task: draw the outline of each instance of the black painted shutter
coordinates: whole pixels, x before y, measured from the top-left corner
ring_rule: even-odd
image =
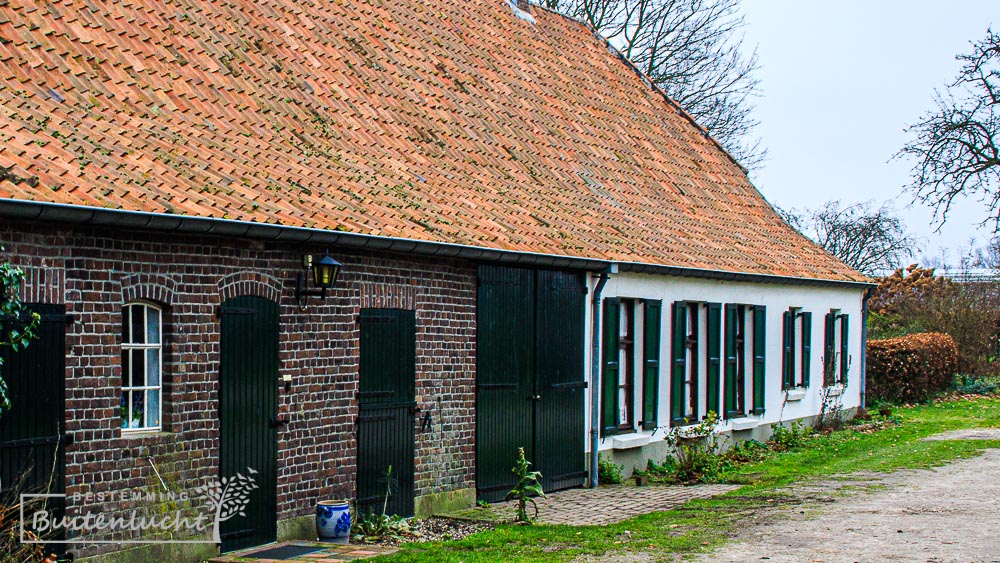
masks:
[[[849,315],[843,314],[841,317],[841,349],[840,376],[841,382],[845,387],[848,382],[849,352]]]
[[[832,312],[825,314],[824,337],[824,362],[823,385],[830,386],[834,384],[835,375],[833,374],[835,363],[835,319],[836,315]]]
[[[602,430],[605,434],[614,432],[618,425],[618,412],[619,408],[618,393],[620,377],[619,353],[620,349],[620,301],[615,298],[604,299],[603,354],[602,391]]]
[[[707,303],[707,310],[708,315],[707,324],[707,344],[706,348],[707,364],[707,384],[706,388],[707,402],[707,411],[712,411],[721,417],[722,409],[720,403],[721,363],[721,317],[722,307],[720,303]]]
[[[791,311],[784,311],[782,319],[782,335],[783,339],[782,350],[782,389],[788,389],[794,387],[794,353],[793,349],[794,337],[794,313]]]
[[[811,348],[811,342],[812,316],[811,312],[801,313],[802,323],[801,363],[802,385],[807,388],[810,384]]]
[[[766,361],[765,355],[766,351],[766,306],[753,306],[754,335],[753,333],[754,346],[753,373],[753,414],[762,414],[765,410]]]
[[[738,318],[739,310],[737,305],[731,304],[725,304],[724,369],[724,381],[723,390],[724,400],[723,417],[729,417],[734,414],[737,408],[737,371],[738,367],[737,360],[737,344]]]
[[[659,360],[661,337],[662,301],[658,300],[646,300],[644,314],[644,330],[643,353],[644,359],[642,409],[642,429],[654,429],[657,425]]]
[[[686,311],[686,302],[678,301],[673,304],[672,310],[673,318],[671,382],[671,418],[673,422],[683,422],[684,414],[684,387],[686,367],[686,344],[687,334]]]

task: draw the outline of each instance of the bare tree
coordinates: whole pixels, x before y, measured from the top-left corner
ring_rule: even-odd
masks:
[[[752,117],[754,96],[760,83],[754,75],[759,66],[756,49],[747,52],[742,32],[745,22],[738,10],[738,0],[540,0],[543,6],[583,21],[607,38],[634,64],[683,108],[744,166],[749,169],[758,168],[766,158],[766,151],[752,132],[759,123]]]
[[[778,210],[786,221],[849,266],[869,276],[875,276],[890,272],[911,256],[917,241],[908,235],[900,218],[894,215],[892,207],[887,204],[875,208],[873,202],[864,202],[842,207],[840,201],[830,201],[816,210]]]
[[[955,57],[964,64],[958,78],[942,92],[935,92],[936,109],[928,112],[915,124],[906,129],[915,137],[895,156],[916,159],[908,189],[912,192],[915,200],[933,206],[939,228],[946,220],[955,197],[977,197],[986,205],[987,215],[980,225],[992,224],[994,232],[1000,232],[1000,118],[997,111],[1000,100],[1000,36],[990,29],[982,41],[972,43],[972,52]]]
[[[995,237],[983,247],[978,247],[973,249],[970,254],[970,267],[1000,270],[1000,237]]]

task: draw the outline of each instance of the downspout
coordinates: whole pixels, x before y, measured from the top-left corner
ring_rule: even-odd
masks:
[[[599,429],[599,399],[600,387],[599,383],[600,365],[600,306],[603,289],[609,278],[609,272],[613,273],[616,268],[612,266],[606,271],[601,273],[599,280],[595,288],[592,298],[592,347],[590,389],[591,387],[591,429],[590,484],[592,488],[598,487]]]
[[[871,288],[867,288],[863,294],[862,313],[861,344],[860,357],[861,355],[860,370],[860,406],[862,409],[866,408],[866,374],[867,352],[867,338],[868,306],[868,301],[873,292]]]

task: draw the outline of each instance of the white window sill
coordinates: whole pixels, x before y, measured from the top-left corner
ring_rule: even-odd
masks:
[[[738,418],[731,420],[731,429],[734,431],[752,430],[760,425],[760,420],[755,418]]]
[[[786,391],[786,401],[789,402],[801,401],[806,395],[806,389],[790,389]]]
[[[630,434],[615,435],[612,440],[612,448],[616,450],[632,449],[647,445],[650,441],[650,436],[645,434],[637,433],[628,433]]]
[[[834,397],[841,396],[844,392],[844,387],[841,385],[837,385],[826,388],[826,395],[830,397]]]

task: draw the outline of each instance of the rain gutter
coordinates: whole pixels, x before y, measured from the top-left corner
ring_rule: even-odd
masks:
[[[591,487],[595,489],[598,485],[599,443],[599,403],[600,385],[598,384],[600,372],[600,306],[603,289],[609,278],[609,273],[615,273],[616,269],[614,264],[601,274],[593,294],[591,306],[592,312],[592,343],[590,389],[590,424],[590,471],[589,478]]]

